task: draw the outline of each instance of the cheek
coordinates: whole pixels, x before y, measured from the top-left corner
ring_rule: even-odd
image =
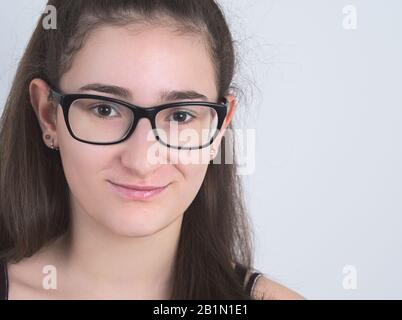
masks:
[[[87,209],[87,204],[98,199],[103,182],[99,179],[99,175],[102,171],[102,167],[106,164],[107,159],[103,150],[97,146],[83,143],[72,138],[67,128],[62,114],[58,113],[58,123],[57,130],[58,140],[60,147],[60,152],[63,168],[71,193],[80,203],[80,205]]]
[[[177,164],[176,167],[181,173],[183,179],[179,185],[180,190],[180,194],[176,195],[181,202],[184,202],[185,209],[189,206],[196,196],[203,182],[208,166],[207,164]]]
[[[95,151],[91,146],[81,143],[77,141],[77,145],[75,142],[70,142],[63,144],[63,148],[61,151],[61,157],[64,171],[68,184],[73,195],[80,203],[84,207],[89,203],[99,201],[101,190],[105,188],[105,181],[100,180],[100,173],[105,162],[104,152]]]

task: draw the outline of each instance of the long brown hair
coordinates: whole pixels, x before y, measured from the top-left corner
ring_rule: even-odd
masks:
[[[102,25],[126,25],[132,23],[163,23],[163,18],[170,17],[179,32],[201,34],[207,41],[208,49],[215,68],[218,98],[238,89],[232,84],[236,65],[234,42],[220,5],[212,0],[51,0],[47,3],[57,8],[57,29],[46,30],[43,26],[41,17],[19,65],[0,123],[0,260],[17,262],[36,253],[39,249],[55,240],[69,230],[70,220],[69,188],[64,173],[59,153],[49,149],[42,141],[42,132],[30,101],[28,86],[33,78],[41,78],[59,88],[59,79],[71,65],[73,57],[83,45],[89,32]],[[220,149],[221,163],[209,165],[204,181],[194,200],[184,215],[174,274],[172,299],[250,299],[233,268],[233,263],[238,263],[251,270],[253,265],[252,226],[246,211],[242,194],[242,184],[236,171],[236,162],[225,164],[225,137],[223,137]],[[234,153],[234,142],[230,150]]]

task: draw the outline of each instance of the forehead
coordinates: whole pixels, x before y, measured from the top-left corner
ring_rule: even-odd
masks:
[[[89,83],[104,83],[127,88],[132,92],[136,102],[144,104],[153,104],[161,91],[176,90],[194,90],[202,93],[211,99],[216,99],[216,84],[214,68],[204,40],[201,36],[194,34],[178,34],[168,28],[159,26],[142,28],[105,26],[97,29],[89,34],[82,49],[74,56],[72,66],[61,79],[60,86],[64,91],[73,91]]]

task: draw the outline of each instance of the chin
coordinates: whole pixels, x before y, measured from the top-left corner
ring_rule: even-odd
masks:
[[[169,224],[162,216],[157,214],[148,212],[137,212],[134,214],[128,214],[124,212],[118,214],[113,217],[108,217],[107,221],[103,221],[104,227],[116,235],[124,237],[143,237],[150,236],[154,234],[164,228]]]

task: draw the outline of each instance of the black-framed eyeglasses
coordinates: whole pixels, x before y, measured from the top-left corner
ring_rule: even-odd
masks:
[[[99,145],[110,145],[119,143],[128,139],[134,131],[140,119],[145,118],[149,119],[156,140],[170,148],[188,150],[201,149],[210,145],[218,135],[227,114],[228,100],[222,96],[219,103],[200,101],[193,101],[169,103],[147,108],[142,107],[114,98],[90,94],[63,94],[58,90],[50,87],[49,99],[61,105],[67,128],[73,138],[84,143]]]

